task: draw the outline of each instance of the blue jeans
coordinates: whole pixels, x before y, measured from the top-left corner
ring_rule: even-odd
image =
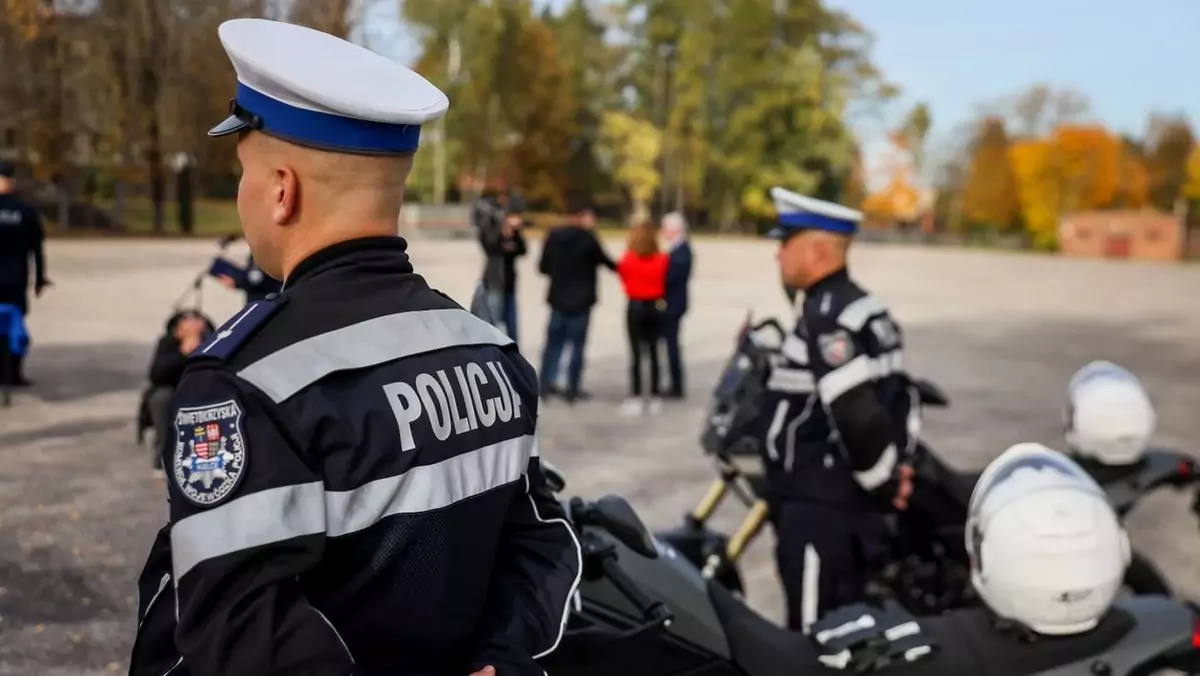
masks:
[[[487,294],[488,308],[494,320],[499,323],[503,323],[507,334],[514,342],[518,342],[517,317],[517,309],[515,293],[506,294],[490,290]]]
[[[568,365],[566,394],[575,395],[580,392],[580,382],[582,374],[584,354],[590,318],[590,311],[575,313],[565,313],[552,310],[549,322],[540,376],[540,384],[543,394],[553,391],[557,378],[559,365],[564,347],[570,343],[571,351]]]

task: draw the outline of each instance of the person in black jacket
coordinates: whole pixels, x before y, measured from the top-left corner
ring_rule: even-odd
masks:
[[[503,217],[498,227],[491,225],[479,228],[480,242],[486,256],[483,284],[488,295],[488,306],[493,317],[504,324],[507,334],[514,342],[518,342],[515,260],[528,252],[522,231],[524,224],[520,211],[510,210]]]
[[[44,232],[40,217],[35,208],[15,195],[15,168],[10,164],[0,162],[0,305],[14,306],[23,317],[28,311],[28,291],[30,272],[30,259],[33,258],[35,295],[40,297],[46,287],[52,285],[46,276],[46,268],[43,250]],[[10,360],[10,369],[0,369],[0,374],[11,373],[14,386],[25,387],[33,384],[23,375],[23,357],[2,357]]]
[[[182,377],[186,360],[215,328],[198,312],[189,310],[176,313],[169,318],[164,333],[158,341],[149,369],[150,388],[146,396],[148,410],[155,434],[155,466],[161,468],[162,452],[171,435],[170,401]]]
[[[591,311],[598,299],[596,269],[601,266],[616,271],[616,264],[604,250],[594,231],[595,217],[591,206],[584,198],[575,197],[569,205],[570,222],[551,231],[544,243],[539,266],[540,272],[550,278],[547,301],[551,309],[540,375],[540,389],[543,397],[556,392],[558,369],[564,347],[569,345],[571,350],[564,396],[571,403],[580,397],[584,355]]]

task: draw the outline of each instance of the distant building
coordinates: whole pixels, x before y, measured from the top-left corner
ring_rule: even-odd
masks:
[[[1061,218],[1059,228],[1059,251],[1064,256],[1164,261],[1176,261],[1184,258],[1187,250],[1187,231],[1181,218],[1176,215],[1152,210],[1137,211],[1101,211],[1066,214]]]

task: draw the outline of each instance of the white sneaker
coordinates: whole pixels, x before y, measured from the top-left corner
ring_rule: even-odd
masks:
[[[624,401],[621,405],[619,411],[621,415],[628,416],[634,416],[641,415],[644,411],[644,407],[642,399],[638,398],[631,398]]]
[[[649,400],[648,407],[648,412],[653,415],[657,415],[661,413],[663,409],[663,400],[657,396]]]

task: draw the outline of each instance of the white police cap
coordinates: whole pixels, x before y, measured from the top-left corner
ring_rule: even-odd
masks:
[[[781,187],[773,187],[770,191],[777,213],[777,226],[768,233],[768,237],[782,239],[793,233],[803,230],[822,230],[839,234],[852,235],[857,231],[858,225],[862,218],[862,213],[837,204],[801,195]]]
[[[337,152],[383,155],[409,154],[418,148],[421,125],[444,116],[449,104],[446,95],[422,76],[388,58],[328,34],[298,25],[261,19],[239,19],[223,22],[218,34],[235,70],[238,82],[236,98],[231,103],[231,116],[208,132],[210,136],[221,136],[252,128],[295,144]]]

